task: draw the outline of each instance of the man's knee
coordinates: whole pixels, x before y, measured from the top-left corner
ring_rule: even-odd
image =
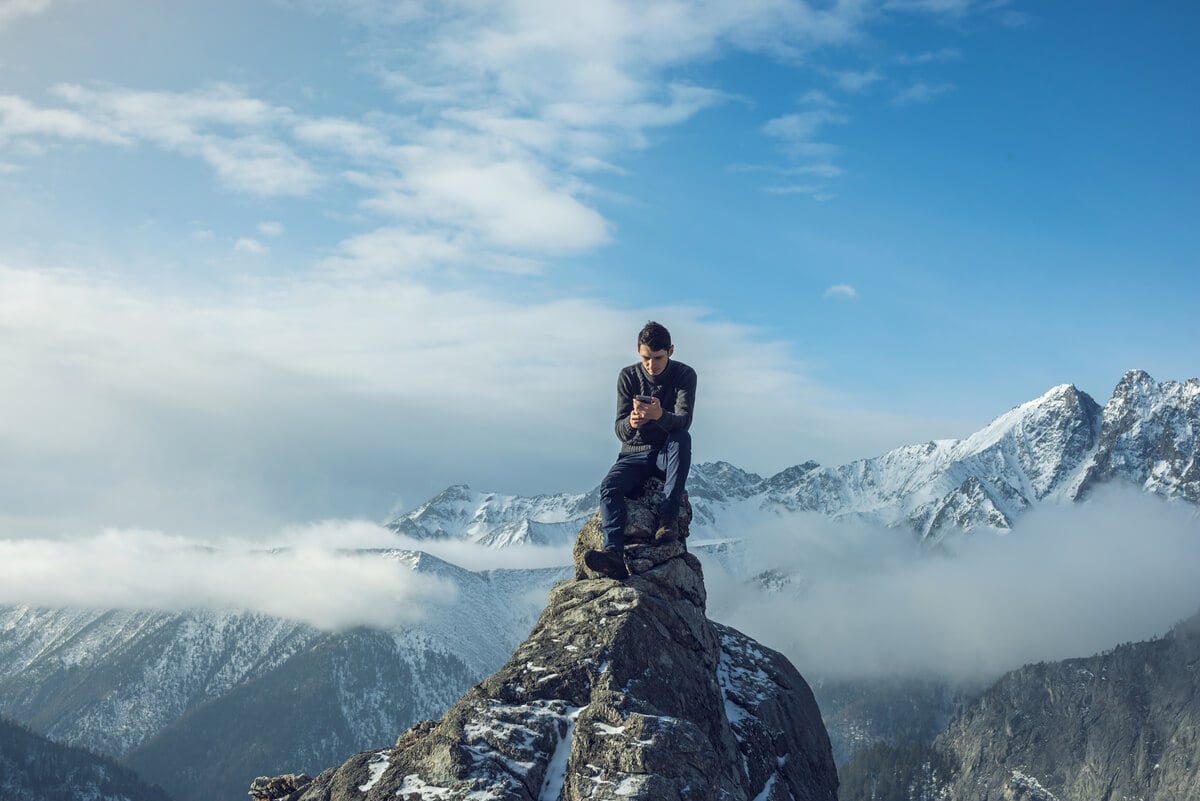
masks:
[[[692,441],[689,430],[681,429],[669,433],[667,439],[667,443],[674,443],[682,449],[686,449],[690,450]]]

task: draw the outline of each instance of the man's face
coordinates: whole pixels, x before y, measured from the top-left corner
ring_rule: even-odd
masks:
[[[646,372],[653,376],[657,376],[661,374],[665,371],[669,358],[673,354],[674,348],[672,345],[669,349],[651,351],[648,345],[643,344],[639,346],[639,355],[642,365]]]

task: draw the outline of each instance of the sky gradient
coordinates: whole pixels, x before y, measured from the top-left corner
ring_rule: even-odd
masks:
[[[0,0],[0,537],[91,535],[107,527],[243,534],[339,516],[377,519],[459,482],[498,492],[584,491],[596,485],[617,451],[611,427],[616,370],[635,359],[634,334],[651,317],[673,330],[679,358],[699,370],[695,456],[767,474],[810,459],[832,465],[925,439],[962,437],[1056,384],[1073,383],[1103,403],[1124,371],[1141,367],[1161,381],[1197,376],[1200,227],[1200,100],[1197,96],[1199,8],[1192,3],[1040,3],[958,0],[867,2],[500,2]]]

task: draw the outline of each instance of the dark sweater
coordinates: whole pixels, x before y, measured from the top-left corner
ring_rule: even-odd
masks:
[[[650,376],[638,362],[620,370],[617,383],[617,406],[615,432],[622,444],[621,453],[643,452],[664,445],[668,432],[690,428],[694,409],[697,375],[691,367],[681,362],[669,360],[666,369],[657,377]],[[633,397],[639,394],[650,395],[659,399],[663,412],[661,419],[648,422],[635,429],[629,424],[629,416],[633,408]]]

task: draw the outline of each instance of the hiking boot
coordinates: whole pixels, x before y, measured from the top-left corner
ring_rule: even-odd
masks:
[[[628,578],[629,573],[626,567],[622,553],[615,549],[603,549],[599,550],[589,550],[584,553],[584,561],[588,568],[606,577],[620,581]]]
[[[661,519],[660,524],[654,535],[654,539],[657,544],[663,544],[673,542],[679,540],[679,522],[677,517],[670,517]]]

